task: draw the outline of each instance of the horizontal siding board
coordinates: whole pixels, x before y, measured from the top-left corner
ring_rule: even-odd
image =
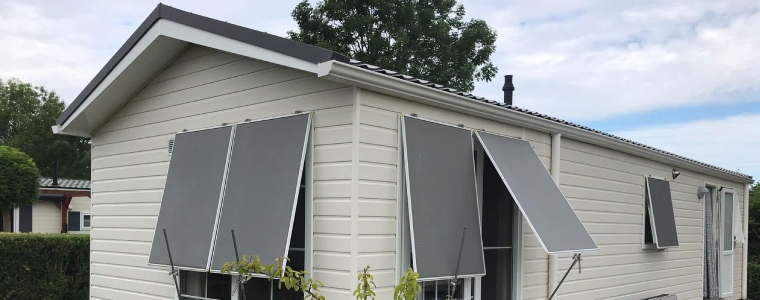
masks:
[[[199,57],[191,62],[175,63],[168,67],[151,81],[154,85],[155,83],[171,79],[206,70],[212,68],[221,66],[238,61],[247,60],[244,57],[230,53],[224,52],[215,52],[205,56]]]
[[[180,132],[185,129],[190,130],[217,126],[223,123],[241,122],[247,119],[260,119],[275,116],[279,116],[291,114],[297,110],[308,111],[342,106],[346,104],[345,98],[351,90],[337,89],[315,94],[306,94],[276,101],[271,101],[209,112],[201,113],[192,110],[195,115],[186,117],[161,121],[154,123],[107,132],[97,133],[99,137],[92,144],[97,146],[127,140],[132,140]],[[245,102],[252,102],[251,97],[242,97],[238,100]],[[214,107],[213,103],[209,103]],[[161,117],[160,113],[157,117]]]
[[[147,262],[170,158],[167,152],[168,141],[183,129],[196,129],[241,121],[287,115],[299,110],[313,112],[314,142],[313,194],[315,215],[313,245],[315,253],[347,253],[350,248],[350,235],[338,234],[349,227],[329,219],[341,220],[339,214],[349,214],[342,202],[350,198],[350,170],[345,163],[351,161],[351,144],[352,108],[352,89],[337,83],[317,78],[307,73],[200,47],[191,47],[93,134],[92,158],[93,206],[92,254],[93,272],[91,295],[96,298],[111,299],[171,299],[175,291],[166,269],[148,266]],[[349,272],[336,273],[323,271],[335,262],[317,255],[313,262],[316,276],[325,282],[325,295],[348,296]],[[340,269],[346,265],[338,265],[331,268]]]

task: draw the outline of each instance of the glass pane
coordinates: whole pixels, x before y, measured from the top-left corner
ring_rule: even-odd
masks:
[[[91,216],[89,215],[84,215],[83,218],[83,227],[85,227],[89,228],[90,226],[91,220]]]
[[[207,273],[207,295],[206,297],[214,299],[225,300],[231,300],[231,276],[227,275],[211,273]]]
[[[205,288],[205,273],[188,271],[180,271],[180,281],[181,293],[187,295],[195,296],[199,296],[203,297]]]
[[[419,300],[445,300],[452,287],[451,280],[439,280],[435,281],[430,281],[422,282],[421,284],[423,287],[422,296]],[[459,283],[456,288],[456,290],[453,294],[453,299],[462,299],[462,290],[464,287],[464,279],[459,279],[458,281]]]
[[[245,283],[245,291],[247,300],[270,300],[270,291],[271,283],[268,279],[262,278],[252,278]]]
[[[726,251],[730,251],[733,250],[733,226],[734,222],[733,218],[734,208],[733,193],[725,193],[724,205],[723,216],[724,214],[723,223],[723,241],[724,247],[722,248]]]

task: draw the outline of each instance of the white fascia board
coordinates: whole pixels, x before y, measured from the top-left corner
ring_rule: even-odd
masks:
[[[80,132],[71,130],[63,131],[61,125],[53,125],[52,127],[51,125],[52,132],[55,134],[66,135],[83,137],[88,138],[92,137],[91,136],[91,134],[84,132]]]
[[[489,104],[440,90],[377,73],[347,64],[335,61],[319,64],[318,76],[334,81],[348,84],[418,102],[497,121],[527,128],[550,134],[559,133],[568,138],[664,163],[673,167],[677,167],[736,182],[751,183],[752,180],[693,163],[682,159],[611,138],[600,134],[533,116],[505,109],[501,109]]]
[[[98,85],[99,86],[95,89],[66,121],[63,125],[54,126],[53,132],[59,134],[89,137],[89,133],[84,134],[67,130],[67,126],[73,122],[117,77],[152,43],[153,43],[160,34],[160,26],[157,26],[160,21],[152,27],[128,53]]]
[[[317,73],[317,64],[302,60],[294,57],[270,50],[255,46],[219,35],[167,20],[159,20],[157,25],[161,26],[161,34],[165,36],[195,44],[217,49],[228,52],[292,68],[312,73]]]
[[[74,120],[117,78],[134,62],[136,58],[152,44],[159,36],[163,36],[236,54],[316,74],[318,68],[317,64],[302,60],[280,53],[252,45],[192,27],[167,20],[161,18],[143,36],[139,41],[105,78],[63,125],[53,126],[53,132],[57,134],[70,135],[85,137],[89,137],[90,133],[77,132],[66,128]]]

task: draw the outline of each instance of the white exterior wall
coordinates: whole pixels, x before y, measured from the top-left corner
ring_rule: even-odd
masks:
[[[61,209],[57,207],[53,201],[39,200],[33,205],[32,216],[32,232],[37,233],[61,233]]]
[[[359,216],[368,225],[374,223],[382,226],[374,226],[371,232],[367,232],[366,237],[360,235],[360,243],[371,239],[374,243],[360,246],[367,249],[367,253],[360,253],[360,259],[388,256],[387,261],[371,264],[373,270],[388,270],[382,281],[376,276],[377,287],[391,289],[395,283],[395,258],[391,261],[389,253],[395,253],[397,222],[394,217],[379,217],[372,215],[385,211],[374,207],[381,203],[386,203],[389,216],[396,216],[396,200],[399,196],[397,189],[400,178],[396,169],[400,149],[398,143],[399,119],[401,115],[415,113],[424,118],[451,124],[464,124],[467,128],[481,129],[513,137],[523,137],[531,143],[544,165],[550,170],[551,144],[551,135],[533,130],[458,113],[365,90],[361,90],[359,97],[360,107],[360,165],[367,169],[360,171],[361,194],[374,198],[382,197],[386,200],[359,203],[361,208],[366,207]],[[546,298],[548,258],[525,221],[523,242],[525,246],[524,257],[524,295],[534,295],[537,300],[541,297]],[[378,167],[391,169],[383,173],[379,173]]]
[[[91,209],[91,199],[88,197],[73,197],[70,203],[69,207],[69,211],[76,211],[84,213],[90,213]],[[79,231],[70,231],[67,233],[76,234],[86,234],[90,232],[90,229],[83,229]],[[82,226],[81,219],[80,221],[80,226]]]
[[[563,192],[599,246],[601,251],[583,253],[583,273],[579,275],[576,268],[568,277],[555,299],[640,299],[665,293],[677,293],[679,299],[701,299],[703,248],[703,221],[704,203],[697,198],[697,187],[707,183],[732,187],[743,214],[743,184],[718,179],[681,169],[681,175],[675,180],[671,180],[671,166],[604,148],[574,141],[563,137],[561,142],[560,185]],[[415,113],[420,117],[451,124],[460,124],[473,129],[481,129],[509,136],[525,138],[531,143],[546,167],[550,169],[551,145],[550,134],[450,111],[368,91],[361,90],[357,99],[360,104],[359,173],[360,198],[358,215],[361,228],[358,241],[361,249],[368,249],[359,253],[360,266],[370,260],[374,270],[384,277],[375,277],[379,290],[393,287],[394,260],[390,258],[396,246],[396,226],[394,212],[399,177],[396,171],[399,147],[397,135],[399,115]],[[663,252],[642,249],[644,175],[651,175],[670,179],[680,246]],[[522,299],[548,299],[548,257],[528,225],[524,222]],[[741,292],[742,249],[739,244],[735,250],[734,295],[728,299],[738,299]],[[562,276],[571,263],[571,255],[564,255],[559,258],[558,279]]]
[[[743,214],[743,185],[680,169],[682,175],[672,180],[671,166],[564,138],[561,143],[561,186],[563,192],[600,247],[600,251],[583,254],[583,274],[573,272],[562,287],[560,299],[641,299],[665,293],[676,293],[679,299],[702,299],[702,285],[704,201],[697,198],[697,188],[707,183],[734,188],[735,198]],[[644,175],[666,178],[671,182],[672,195],[680,246],[666,251],[641,250],[643,226]],[[741,294],[742,249],[740,245],[734,252],[734,294],[727,299],[738,299]],[[558,273],[563,274],[571,262],[570,257],[561,257]]]
[[[201,47],[192,47],[156,77],[92,136],[92,182],[91,283],[90,295],[94,299],[172,299],[176,291],[167,268],[149,267],[147,263],[168,167],[167,141],[183,129],[194,129],[241,121],[290,114],[298,110],[315,112],[313,187],[314,203],[313,274],[327,285],[323,290],[329,299],[348,299],[350,287],[354,284],[344,257],[350,254],[351,234],[342,229],[350,215],[344,204],[351,199],[351,176],[340,172],[351,159],[352,135],[352,89],[302,72]]]

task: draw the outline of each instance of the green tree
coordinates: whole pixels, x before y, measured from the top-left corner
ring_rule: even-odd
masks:
[[[24,153],[16,149],[5,146],[0,146],[0,210],[3,214],[3,231],[10,231],[10,216],[9,212],[11,209],[32,204],[37,201],[38,195],[40,172],[30,157]]]
[[[474,80],[491,81],[498,69],[489,59],[495,50],[496,33],[483,20],[475,19],[464,21],[465,8],[454,0],[401,0],[397,1],[377,0],[327,0],[317,3],[314,7],[305,0],[292,10],[292,17],[298,24],[300,30],[287,32],[291,39],[339,52],[358,60],[460,90],[468,92],[474,89]]]
[[[90,143],[89,139],[79,137],[56,135],[52,133],[51,126],[55,125],[55,120],[64,110],[65,104],[55,92],[51,92],[41,87],[22,82],[16,79],[5,81],[0,80],[0,145],[5,145],[17,148],[28,154],[37,165],[42,174],[50,177],[52,161],[56,159],[59,163],[59,175],[63,177],[81,179],[90,179]]]
[[[748,234],[747,232],[750,260],[760,264],[760,182],[757,182],[750,187],[748,224]]]

